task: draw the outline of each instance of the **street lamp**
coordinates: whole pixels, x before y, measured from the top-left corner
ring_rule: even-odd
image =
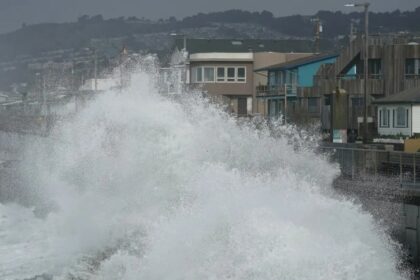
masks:
[[[364,55],[364,122],[363,141],[366,145],[368,136],[367,113],[367,105],[367,97],[368,71],[368,67],[369,49],[368,34],[369,36],[368,29],[369,16],[368,9],[371,3],[367,2],[365,3],[361,3],[345,4],[346,7],[362,7],[364,8],[365,18],[365,37],[364,48],[365,46]]]

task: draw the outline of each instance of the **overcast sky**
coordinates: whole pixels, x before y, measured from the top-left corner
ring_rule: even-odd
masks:
[[[354,8],[343,8],[343,5],[352,0],[150,0],[30,0],[0,0],[0,33],[16,29],[24,22],[28,24],[43,22],[63,22],[74,21],[79,16],[86,14],[91,15],[102,14],[105,18],[123,16],[130,16],[145,17],[151,19],[165,18],[172,16],[179,18],[195,14],[199,12],[221,11],[229,9],[240,9],[252,11],[270,10],[274,15],[312,14],[319,10],[338,10],[353,11]],[[411,10],[420,5],[420,0],[370,0],[372,11],[389,11],[397,9],[404,10]]]

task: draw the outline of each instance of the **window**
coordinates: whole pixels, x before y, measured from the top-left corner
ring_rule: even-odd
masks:
[[[379,117],[380,127],[389,127],[390,114],[390,110],[386,108],[381,108],[379,111]]]
[[[215,78],[214,73],[214,67],[204,67],[204,82],[214,82]]]
[[[319,111],[318,102],[318,98],[310,97],[308,99],[308,112],[311,113],[318,113]]]
[[[235,68],[233,67],[228,67],[227,70],[227,81],[230,82],[234,82],[235,80]]]
[[[203,80],[203,68],[201,67],[197,67],[196,70],[195,82],[202,82]]]
[[[409,58],[411,59],[406,59],[405,68],[405,74],[406,78],[414,77],[415,76],[420,75],[420,58],[415,59],[413,58]]]
[[[268,77],[269,75],[269,85],[273,86],[276,85],[276,76],[275,74],[277,73],[273,72],[270,71]]]
[[[368,70],[369,76],[371,79],[380,78],[382,73],[381,64],[381,59],[369,59],[368,62]]]
[[[269,117],[273,118],[281,116],[280,115],[280,106],[279,100],[269,99],[268,100],[268,113]]]
[[[326,106],[330,106],[331,104],[331,95],[324,95],[324,105]]]
[[[353,108],[357,108],[359,109],[364,107],[364,98],[362,97],[355,97],[353,98],[352,99],[352,106]]]
[[[245,77],[245,67],[238,67],[237,70],[237,82],[245,82],[246,78]]]
[[[225,68],[223,67],[218,67],[217,70],[217,81],[220,82],[224,82],[225,80]]]
[[[408,109],[407,109],[403,107],[399,107],[395,110],[394,111],[394,127],[403,128],[409,127],[408,126]]]
[[[246,82],[246,67],[222,67],[206,66],[204,67],[194,67],[192,70],[192,77],[194,83],[210,83],[217,82],[221,83],[226,82],[235,82],[242,83]]]

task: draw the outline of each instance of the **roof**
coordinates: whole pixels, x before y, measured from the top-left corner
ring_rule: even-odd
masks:
[[[312,52],[313,48],[313,42],[310,40],[270,40],[248,39],[192,39],[186,38],[186,45],[187,51],[191,54],[198,53],[221,52],[219,53],[250,52],[302,52]],[[184,41],[181,37],[175,40],[175,45],[180,51],[183,47]]]
[[[202,62],[203,61],[235,61],[248,62],[252,62],[254,58],[253,53],[248,52],[244,53],[219,53],[213,52],[211,53],[199,53],[191,54],[190,56],[190,60],[191,62],[198,61]]]
[[[411,104],[416,103],[420,104],[420,87],[416,87],[418,88],[414,88],[406,90],[405,90],[396,94],[391,95],[386,97],[374,100],[373,103],[378,104]]]
[[[278,64],[276,64],[255,70],[256,72],[260,71],[277,70],[285,70],[292,69],[297,67],[306,65],[333,58],[338,57],[338,54],[316,54],[314,55],[305,57]]]

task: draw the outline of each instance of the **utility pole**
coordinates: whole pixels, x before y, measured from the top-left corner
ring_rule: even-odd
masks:
[[[368,77],[369,79],[368,70],[369,48],[369,31],[368,33],[369,25],[369,14],[368,10],[370,5],[369,1],[365,3],[346,4],[345,6],[350,7],[364,7],[365,27],[364,52],[364,104],[363,137],[363,143],[368,143],[368,119],[367,121],[368,113]]]
[[[314,49],[315,53],[320,53],[320,34],[322,33],[323,29],[321,21],[319,17],[317,17],[311,20],[315,23],[314,46]]]
[[[367,122],[368,114],[368,93],[367,95],[368,87],[368,70],[369,48],[369,35],[368,31],[369,27],[369,12],[368,14],[369,3],[365,3],[364,5],[365,19],[365,45],[364,66],[364,74],[365,78],[364,85],[364,131],[363,142],[366,144],[368,141],[368,120]]]
[[[354,25],[358,22],[354,19],[352,19],[350,23],[350,35],[349,40],[351,43],[354,39],[356,35],[357,31],[356,25]]]

